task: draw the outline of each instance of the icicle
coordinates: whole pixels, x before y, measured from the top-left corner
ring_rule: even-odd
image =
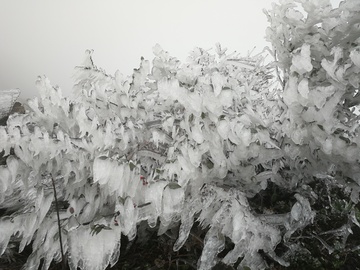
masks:
[[[151,212],[150,216],[148,220],[148,223],[151,228],[155,227],[157,223],[157,219],[160,214],[161,214],[163,193],[164,189],[167,184],[168,183],[164,181],[160,181],[158,182],[153,183],[148,187],[150,188],[145,189],[145,202],[150,203],[151,208]]]
[[[180,186],[175,183],[169,183],[164,189],[163,194],[162,209],[161,222],[165,224],[169,224],[173,221],[178,221],[172,219],[176,218],[182,211],[182,210],[184,199],[184,191]]]
[[[69,265],[71,270],[76,270],[78,266],[82,270],[94,270],[105,269],[110,264],[114,265],[119,257],[121,230],[119,226],[110,225],[110,229],[103,229],[99,232],[91,233],[91,230],[89,226],[82,226],[75,230],[69,232],[68,236],[69,254]],[[104,219],[97,221],[96,225],[101,225],[108,226]]]
[[[208,270],[215,266],[218,260],[217,258],[217,254],[221,252],[224,249],[225,245],[225,238],[219,232],[217,228],[213,227],[206,233],[204,247],[201,256],[198,263],[198,269],[201,270]]]
[[[181,218],[181,222],[179,230],[179,234],[178,238],[175,243],[173,249],[175,252],[179,250],[183,246],[187,239],[189,235],[191,229],[193,225],[194,219],[193,214],[190,210],[189,207],[186,207],[182,213]],[[189,204],[186,206],[190,206]]]

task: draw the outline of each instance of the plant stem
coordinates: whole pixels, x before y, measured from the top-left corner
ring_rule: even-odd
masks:
[[[61,228],[60,219],[58,203],[56,190],[55,185],[55,183],[53,177],[51,177],[54,193],[55,200],[55,204],[57,216],[58,229],[59,233],[59,237],[60,247],[62,259],[62,269],[65,270],[66,268],[66,264],[65,257],[63,249],[62,237],[61,232]]]

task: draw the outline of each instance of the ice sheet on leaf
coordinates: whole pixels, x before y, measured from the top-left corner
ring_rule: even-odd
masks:
[[[195,199],[190,202],[185,202],[185,207],[181,214],[181,221],[179,230],[179,234],[178,238],[175,243],[173,249],[175,252],[179,250],[184,244],[188,238],[189,234],[194,222],[194,214],[199,211],[200,211],[201,206],[200,199],[198,198],[196,199]]]
[[[81,226],[75,230],[70,231],[68,234],[69,260],[69,265],[71,270],[76,270],[78,267],[82,270],[94,270],[105,269],[110,264],[112,267],[116,262],[118,260],[120,248],[121,232],[120,226],[111,226],[111,230],[103,229],[97,235],[96,233],[92,234],[90,226]],[[97,221],[97,224],[107,226],[109,226],[104,219]]]
[[[237,123],[234,127],[233,131],[245,146],[249,146],[252,140],[252,134],[250,129],[249,128],[245,128],[243,124],[241,123]]]
[[[206,109],[208,111],[215,116],[218,117],[222,114],[223,107],[219,99],[219,95],[217,98],[213,92],[208,92],[202,95],[202,104]],[[224,97],[223,95],[223,99],[226,99],[225,95]]]
[[[305,78],[301,80],[298,86],[298,90],[300,94],[303,98],[308,99],[309,89],[308,83],[308,79]]]
[[[338,90],[329,98],[323,107],[320,111],[321,114],[324,119],[331,122],[329,122],[328,121],[329,125],[324,125],[324,129],[328,132],[332,129],[333,123],[332,123],[333,116],[338,105],[342,97],[344,92],[339,90]]]
[[[126,192],[129,183],[130,172],[128,164],[119,164],[118,161],[112,159],[105,156],[101,156],[96,158],[95,158],[93,166],[93,174],[94,182],[98,182],[101,185],[107,187],[110,194],[115,192],[121,196]]]
[[[234,93],[233,90],[227,89],[223,89],[218,97],[221,105],[226,109],[232,106],[233,104]]]
[[[303,144],[305,139],[308,137],[308,132],[306,128],[305,127],[303,128],[297,127],[291,134],[291,138],[295,144]]]
[[[165,99],[165,100],[170,98],[173,100],[175,100],[179,98],[179,96],[185,96],[186,94],[186,89],[181,87],[180,86],[178,80],[174,79],[171,80],[163,79],[159,81],[158,82],[158,90],[160,97],[161,98]]]
[[[180,82],[189,85],[194,85],[198,77],[201,76],[202,72],[202,66],[198,64],[196,65],[188,65],[184,66],[177,72],[176,77]]]
[[[202,103],[203,97],[201,96],[196,92],[189,92],[186,90],[187,92],[185,96],[183,98],[179,96],[179,101],[185,108],[189,108],[189,109],[194,115],[199,117],[201,114],[202,110]]]
[[[39,247],[39,249],[45,253],[46,253],[45,257],[47,257],[45,264],[42,269],[49,269],[45,266],[49,266],[52,260],[55,253],[60,249],[58,239],[57,240],[58,234],[58,228],[57,223],[53,218],[52,222],[50,222],[46,224],[47,228],[46,227],[46,232],[43,243]]]
[[[41,223],[45,217],[49,210],[54,198],[53,193],[43,197],[42,204],[38,213],[38,222]]]
[[[239,204],[239,201],[232,200],[230,214],[226,217],[231,220],[224,219],[223,223],[228,224],[228,231],[224,230],[221,231],[227,234],[235,245],[233,249],[223,258],[223,262],[227,264],[232,264],[236,262],[238,258],[244,256],[248,258],[243,263],[264,263],[263,259],[259,260],[257,258],[259,250],[263,250],[266,253],[272,253],[278,243],[280,242],[281,238],[280,232],[276,229],[268,225],[260,219],[256,217],[250,212],[246,203]]]
[[[254,269],[261,270],[268,269],[268,266],[260,254],[256,253],[252,254],[246,253],[243,259],[239,265],[238,269]]]
[[[303,15],[300,11],[293,9],[292,10],[291,8],[286,10],[286,17],[291,20],[297,21],[301,21],[302,20],[304,16]]]
[[[128,236],[129,240],[131,240],[135,238],[136,234],[136,225],[138,221],[138,214],[139,212],[137,206],[131,197],[127,196],[126,198],[121,198],[120,196],[116,205],[115,211],[119,213],[119,217],[115,218],[120,221],[120,224],[121,230],[123,234]]]
[[[218,72],[214,72],[211,77],[211,81],[213,85],[214,91],[215,98],[216,96],[217,98],[220,94],[224,85],[225,85],[227,81],[227,77]]]
[[[166,185],[163,192],[161,221],[165,226],[167,225],[174,221],[178,221],[178,220],[183,209],[182,209],[184,201],[184,196],[185,196],[183,188],[181,188],[178,184],[174,182],[171,182]]]
[[[198,122],[196,122],[191,128],[191,133],[193,140],[199,144],[200,144],[204,141],[204,137],[202,131],[202,125]]]
[[[299,102],[298,95],[299,97],[298,91],[297,78],[294,76],[290,76],[289,81],[287,82],[283,96],[285,104],[286,104],[290,107],[292,104],[296,104]]]
[[[227,140],[229,136],[230,128],[230,126],[228,120],[222,120],[217,123],[217,130],[222,139]]]
[[[320,86],[310,92],[309,97],[312,100],[316,107],[320,109],[323,108],[326,103],[328,98],[335,93],[336,90],[334,86],[332,85],[328,86],[325,87],[321,86]]]
[[[6,217],[4,217],[0,219],[0,232],[1,230],[0,237],[0,256],[5,252],[6,248],[7,247],[10,240],[10,238],[17,230],[18,224],[11,221],[10,218]]]
[[[353,203],[357,204],[359,201],[360,188],[357,184],[353,184],[349,187],[351,190],[350,198]]]
[[[211,269],[216,265],[217,261],[217,256],[225,247],[225,237],[220,233],[216,227],[211,227],[210,229],[205,236],[204,245],[201,256],[198,263],[198,269],[203,270],[207,270]]]
[[[310,203],[308,199],[303,197],[299,194],[295,194],[294,196],[297,200],[297,201],[293,206],[291,210],[289,223],[287,226],[288,231],[285,233],[284,238],[287,239],[297,230],[302,228],[313,222],[313,220],[315,216],[316,215],[314,211],[312,211]]]
[[[203,153],[197,148],[187,147],[189,159],[192,165],[196,167],[198,167],[200,165],[201,161],[201,157]]]
[[[82,208],[79,215],[78,219],[79,223],[83,224],[86,223],[91,222],[94,218],[99,208],[99,202],[96,200],[95,200],[91,202],[86,202],[84,206]]]
[[[38,228],[37,229],[38,224],[40,224],[37,219],[37,215],[35,212],[34,212],[23,214],[19,216],[13,219],[13,220],[15,224],[19,224],[19,226],[17,229],[14,225],[14,233],[17,231],[22,234],[22,238],[19,245],[19,253],[20,253],[24,250],[25,246],[29,244],[33,239],[35,232]]]
[[[0,126],[0,151],[5,151],[4,155],[6,156],[7,155],[10,153],[10,149],[11,147],[9,143],[9,140],[7,132],[4,126]]]
[[[313,68],[313,67],[311,63],[311,55],[310,44],[306,44],[306,43],[302,45],[300,53],[299,53],[293,57],[292,62],[291,70],[294,71],[298,72],[301,75],[307,72],[310,72]]]
[[[38,90],[41,98],[45,103],[47,99],[51,100],[51,103],[55,105],[60,105],[61,107],[62,101],[62,93],[60,88],[52,86],[49,79],[47,77],[43,76],[39,76],[36,81],[36,85]]]
[[[356,66],[360,68],[360,51],[356,49],[355,49],[351,51],[350,54],[350,58]]]
[[[324,59],[321,61],[321,65],[326,71],[329,76],[333,79],[338,82],[344,82],[344,78],[343,77],[345,70],[345,68],[338,63],[339,61],[343,56],[343,49],[339,47],[336,47],[332,48],[331,53],[333,55],[333,59],[332,61],[330,60]]]
[[[11,186],[11,175],[10,171],[6,166],[2,165],[1,167],[0,165],[0,203],[2,203],[3,202],[5,198],[6,192]]]

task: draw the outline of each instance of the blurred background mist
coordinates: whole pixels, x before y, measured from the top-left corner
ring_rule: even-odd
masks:
[[[266,29],[268,25],[266,17],[262,10],[271,8],[271,0],[183,0],[179,1],[171,0],[108,0],[104,1],[96,0],[80,1],[13,0],[1,2],[0,15],[0,90],[19,88],[21,92],[20,101],[37,95],[35,81],[38,75],[46,75],[53,85],[59,85],[64,95],[69,96],[72,91],[74,66],[82,64],[86,49],[94,49],[93,59],[96,65],[113,74],[117,70],[126,75],[131,75],[133,69],[139,66],[141,56],[149,60],[153,59],[152,47],[158,43],[173,56],[184,62],[189,53],[194,47],[211,48],[218,42],[230,52],[236,51],[245,56],[252,51],[252,55],[262,51],[265,46],[271,46],[264,39]],[[340,0],[331,0],[333,7],[338,7]]]

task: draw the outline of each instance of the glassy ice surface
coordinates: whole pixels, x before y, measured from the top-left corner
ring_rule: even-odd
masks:
[[[110,263],[113,264],[117,261],[119,255],[121,235],[121,231],[120,226],[111,226],[111,229],[104,229],[97,233],[92,233],[90,226],[83,226],[68,233],[69,257],[69,264],[71,269],[76,270],[78,266],[81,269],[92,270],[105,269]],[[98,224],[102,224],[107,226],[107,224],[99,221]]]

